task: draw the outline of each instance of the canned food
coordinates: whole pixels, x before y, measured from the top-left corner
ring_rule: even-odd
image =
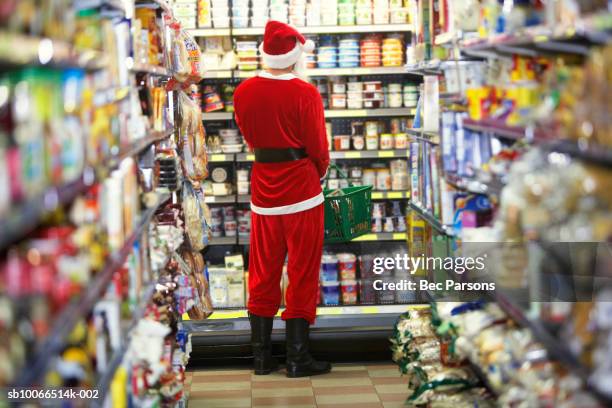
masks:
[[[354,150],[363,150],[365,146],[365,140],[363,135],[361,134],[356,134],[352,136],[353,146]]]
[[[367,138],[367,136],[371,136],[373,135],[378,136],[378,122],[376,121],[366,121],[365,124],[365,134]]]
[[[387,169],[379,169],[376,174],[376,189],[380,191],[387,191],[391,189],[391,175],[389,170]]]
[[[393,140],[393,136],[392,134],[384,133],[386,134],[381,134],[380,139],[380,149],[383,150],[388,150],[393,149],[394,145]]]
[[[366,150],[378,150],[378,135],[376,134],[374,135],[367,135],[366,138]]]

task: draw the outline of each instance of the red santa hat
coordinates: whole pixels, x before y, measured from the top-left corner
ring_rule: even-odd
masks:
[[[298,62],[303,51],[311,53],[314,49],[314,41],[308,40],[293,27],[287,24],[277,21],[271,20],[266,23],[263,42],[259,48],[264,63],[268,68],[281,69],[286,68]]]

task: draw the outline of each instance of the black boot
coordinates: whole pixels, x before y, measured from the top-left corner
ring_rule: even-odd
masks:
[[[300,318],[286,319],[286,335],[287,357],[286,361],[287,371],[287,377],[293,378],[310,376],[328,373],[332,370],[330,362],[323,362],[315,361],[308,352],[309,338],[309,323],[304,319]]]
[[[251,314],[249,314],[249,319],[251,327],[251,341],[254,359],[254,373],[257,375],[266,375],[278,369],[278,362],[272,355],[271,333],[273,326],[273,317],[263,317]]]

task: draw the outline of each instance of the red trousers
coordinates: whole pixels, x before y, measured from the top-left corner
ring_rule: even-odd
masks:
[[[288,254],[287,270],[289,281],[286,296],[286,308],[281,317],[285,320],[291,318],[303,318],[314,324],[316,313],[319,274],[322,252],[324,232],[324,208],[322,204],[307,210],[287,215],[263,215],[252,213],[249,267],[249,294],[248,309],[250,313],[264,317],[274,317],[278,311],[281,301],[281,289],[280,285],[285,258]]]

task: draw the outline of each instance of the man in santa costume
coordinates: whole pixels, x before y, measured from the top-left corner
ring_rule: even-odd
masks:
[[[288,254],[287,270],[289,281],[286,296],[286,308],[281,317],[286,323],[287,377],[300,377],[326,373],[332,369],[329,363],[315,361],[308,352],[309,325],[315,322],[319,273],[324,233],[324,201],[320,180],[325,174],[330,161],[322,101],[316,88],[296,75],[296,69],[303,60],[302,53],[312,51],[315,43],[305,39],[294,27],[275,21],[268,21],[260,51],[266,69],[257,76],[243,82],[236,90],[234,96],[235,119],[243,135],[255,155],[251,179],[251,202],[252,218],[249,266],[249,318],[251,324],[255,374],[268,374],[278,367],[271,353],[271,335],[273,321],[281,302],[281,279],[284,262]]]

